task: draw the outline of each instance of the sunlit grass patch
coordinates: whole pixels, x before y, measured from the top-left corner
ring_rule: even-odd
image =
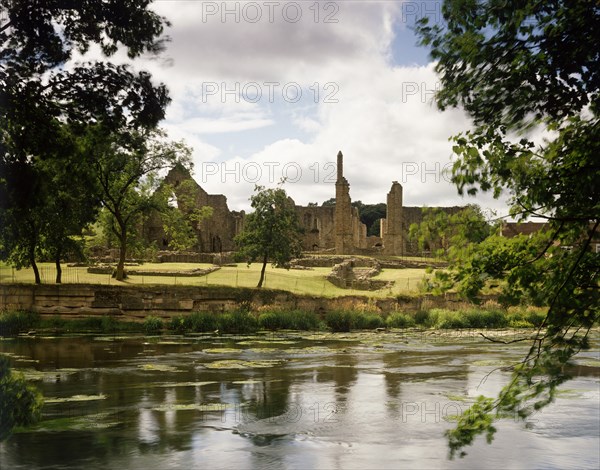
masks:
[[[299,294],[328,297],[336,297],[357,294],[370,297],[379,298],[394,296],[403,293],[418,293],[420,280],[426,275],[426,269],[385,269],[375,278],[394,282],[393,287],[371,292],[337,288],[327,280],[326,276],[331,272],[331,268],[315,268],[308,270],[288,270],[267,265],[264,288],[285,290]],[[73,267],[63,266],[63,284],[95,284],[128,286],[137,285],[155,285],[220,286],[255,288],[260,276],[261,264],[255,263],[249,266],[241,263],[234,266],[226,266],[205,276],[195,277],[160,276],[137,274],[129,276],[125,281],[117,281],[108,274],[98,274],[88,273],[86,267]],[[0,283],[34,283],[33,271],[29,268],[18,270],[4,264],[0,264]],[[144,271],[188,271],[195,268],[209,268],[211,264],[181,263],[146,263],[138,268]],[[54,263],[38,263],[43,284],[53,284],[56,276],[56,269]]]

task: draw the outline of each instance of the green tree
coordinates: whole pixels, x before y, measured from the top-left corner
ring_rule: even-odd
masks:
[[[93,43],[99,46],[106,57],[113,55],[119,48],[125,49],[131,59],[143,53],[156,53],[163,47],[162,32],[166,21],[149,8],[150,0],[134,0],[123,3],[94,0],[83,2],[0,0],[0,149],[0,178],[2,237],[0,247],[4,258],[9,258],[18,266],[32,265],[38,284],[41,280],[34,259],[41,254],[42,244],[52,251],[54,260],[59,258],[72,240],[67,232],[73,232],[85,204],[81,204],[76,211],[59,212],[67,203],[52,185],[64,176],[61,172],[70,166],[48,163],[54,159],[62,161],[65,141],[65,129],[74,134],[81,134],[90,123],[100,123],[113,129],[146,129],[155,127],[162,118],[169,99],[164,85],[154,85],[148,72],[134,72],[131,67],[98,60],[65,68],[75,51],[85,53]],[[49,216],[57,211],[66,217],[59,221]],[[85,199],[90,191],[82,191],[79,197]],[[53,168],[58,174],[48,174]],[[70,177],[79,178],[81,174],[74,174]]]
[[[286,266],[291,259],[300,255],[301,251],[300,229],[293,201],[289,199],[284,189],[280,187],[273,189],[269,189],[262,186],[256,186],[254,195],[250,198],[252,207],[255,211],[246,217],[243,232],[238,235],[235,240],[238,247],[237,258],[245,260],[249,264],[257,260],[262,261],[262,268],[257,288],[262,288],[267,264],[270,260],[274,266]]]
[[[56,282],[61,283],[61,272],[60,261],[67,252],[81,252],[81,248],[82,228],[94,220],[98,205],[94,182],[89,171],[89,163],[79,150],[74,136],[66,125],[57,125],[55,138],[49,142],[42,158],[33,158],[29,160],[1,161],[0,196],[0,242],[1,248],[0,259],[8,260],[17,267],[33,267],[36,284],[42,282],[36,262],[37,257],[48,257],[55,261],[57,268]]]
[[[449,282],[459,281],[474,298],[486,282],[504,282],[507,298],[515,301],[531,293],[528,284],[538,291],[533,296],[548,307],[548,313],[526,357],[513,368],[512,378],[495,399],[483,397],[460,417],[456,428],[448,433],[451,456],[485,432],[490,442],[495,432],[493,421],[504,413],[525,417],[552,402],[558,385],[568,378],[564,367],[576,352],[588,346],[588,330],[600,315],[599,277],[600,255],[590,250],[590,244],[598,234],[600,219],[600,126],[599,115],[600,55],[592,44],[600,43],[600,6],[595,1],[525,0],[519,2],[446,0],[442,8],[443,22],[431,26],[425,17],[416,28],[422,44],[430,46],[442,87],[436,97],[439,108],[461,107],[473,118],[473,128],[454,137],[455,160],[452,177],[460,192],[492,191],[495,196],[509,193],[512,217],[522,219],[533,216],[547,218],[549,231],[530,238],[520,237],[513,241],[489,240],[466,262],[467,269]],[[573,251],[560,253],[557,244],[573,245]],[[535,132],[547,136],[542,142],[531,137]]]
[[[386,203],[370,204],[365,204],[360,201],[352,202],[352,206],[359,208],[359,214],[361,222],[365,224],[367,228],[367,236],[380,236],[380,219],[385,218],[386,216]]]
[[[480,243],[492,233],[493,227],[486,219],[479,206],[472,204],[454,213],[450,213],[440,208],[422,208],[423,218],[421,222],[411,224],[409,231],[409,237],[412,241],[416,241],[420,250],[436,250],[436,255],[444,257],[454,257],[464,250],[472,248],[472,244]]]
[[[183,180],[176,188],[167,184],[161,187],[159,196],[161,200],[160,207],[160,213],[163,223],[163,227],[170,248],[175,250],[184,251],[191,249],[198,244],[198,227],[201,222],[212,217],[213,212],[213,208],[209,206],[196,207],[196,185],[194,181],[190,180]]]
[[[15,426],[25,426],[33,424],[39,419],[43,402],[41,393],[33,386],[28,384],[22,375],[16,374],[10,370],[10,363],[8,357],[4,355],[0,355],[0,442],[4,440],[10,436],[11,432]]]
[[[63,67],[73,56],[73,52],[86,53],[92,44],[98,45],[106,57],[112,56],[120,47],[126,50],[129,57],[134,58],[144,53],[156,53],[163,49],[165,40],[160,38],[167,21],[149,8],[151,0],[133,0],[126,2],[107,2],[100,0],[81,2],[46,1],[33,3],[29,0],[0,0],[0,10],[3,14],[0,23],[0,117],[7,118],[34,142],[39,142],[38,135],[51,138],[45,131],[54,118],[59,117],[70,122],[86,122],[102,119],[118,128],[126,123],[153,127],[164,117],[164,108],[168,100],[164,85],[154,86],[148,73],[133,73],[129,66],[117,66],[107,61],[96,61],[70,67]]]
[[[43,227],[41,243],[44,255],[54,261],[56,268],[56,283],[62,283],[61,259],[68,254],[82,256],[83,250],[83,230],[93,222],[97,215],[100,203],[98,186],[90,169],[91,163],[87,155],[82,154],[77,138],[64,125],[61,129],[63,135],[61,139],[60,152],[50,158],[40,159],[33,164],[41,169],[44,180],[45,195],[37,197],[44,202],[43,208],[47,223]]]
[[[156,208],[156,203],[152,196],[156,188],[155,177],[157,171],[172,167],[177,164],[191,165],[191,149],[181,142],[168,142],[160,130],[149,131],[143,134],[133,131],[111,132],[99,126],[90,128],[84,143],[86,151],[93,156],[94,165],[93,172],[98,181],[102,206],[111,214],[109,225],[119,244],[119,259],[116,272],[116,279],[122,281],[125,277],[124,266],[130,234],[140,222],[140,218],[144,213]]]

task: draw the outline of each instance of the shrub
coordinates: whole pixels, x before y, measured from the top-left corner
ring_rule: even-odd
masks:
[[[540,309],[527,309],[526,314],[524,320],[530,323],[535,327],[540,327],[543,322],[546,316],[546,312]]]
[[[59,316],[60,315],[56,315],[47,321],[48,327],[52,328],[56,330],[60,330],[64,329],[67,323],[67,321]]]
[[[91,317],[85,318],[80,320],[80,328],[83,329],[88,329],[93,330],[102,331],[102,325],[103,317],[99,316],[93,316],[95,317]]]
[[[535,326],[526,320],[513,319],[509,321],[509,326],[512,328],[532,328]]]
[[[38,420],[41,414],[41,410],[43,403],[42,394],[33,386],[28,384],[22,375],[14,373],[10,369],[9,359],[5,355],[0,355],[0,442],[8,437],[15,426],[24,426],[32,424]]]
[[[508,314],[508,319],[510,327],[519,328],[531,328],[540,326],[545,318],[546,314],[546,310],[541,308],[529,307],[525,308],[521,307],[510,307]]]
[[[160,318],[153,316],[147,316],[144,321],[143,326],[145,333],[149,335],[159,333],[161,332],[163,325],[162,321]]]
[[[421,325],[428,325],[430,322],[430,318],[429,311],[425,310],[419,310],[415,313],[414,318],[414,320],[416,324]]]
[[[391,314],[386,318],[386,325],[391,328],[405,328],[410,327],[415,325],[415,319],[409,315],[405,313],[399,312],[395,312]]]
[[[260,314],[258,321],[260,328],[272,330],[282,329],[303,330],[314,330],[319,329],[319,319],[314,313],[301,310],[276,310],[274,311],[267,311]]]
[[[281,323],[281,312],[265,312],[260,314],[258,318],[258,323],[260,328],[271,330],[276,330],[282,328]]]
[[[179,334],[183,334],[192,330],[192,324],[190,316],[178,316],[172,318],[170,324],[170,329]]]
[[[325,323],[333,332],[347,332],[353,329],[372,329],[385,326],[385,323],[383,319],[380,315],[371,313],[364,313],[355,311],[341,310],[335,310],[327,313],[325,317]]]
[[[335,310],[327,313],[325,317],[325,321],[328,327],[335,332],[349,332],[351,327],[352,321],[350,312],[342,310]]]
[[[455,311],[446,309],[432,309],[429,313],[429,317],[427,323],[428,326],[444,329],[481,328],[499,328],[507,326],[509,322],[506,314],[502,311],[497,309],[491,310],[480,309],[460,310]]]
[[[381,316],[377,314],[373,314],[353,313],[351,316],[351,328],[356,329],[373,329],[383,327],[385,326],[385,322]]]
[[[222,314],[218,316],[218,328],[221,333],[233,333],[237,334],[244,333],[254,333],[258,328],[258,321],[254,316],[247,312],[240,310],[234,311],[234,312]]]
[[[471,309],[464,312],[468,327],[473,328],[499,328],[506,327],[508,324],[506,313],[498,309],[486,310]]]
[[[458,311],[453,311],[445,309],[432,309],[430,312],[430,318],[435,320],[434,326],[441,329],[455,329],[468,328],[469,326],[468,320],[462,312]]]
[[[101,318],[101,331],[105,333],[112,333],[117,331],[118,329],[118,322],[116,318],[110,315],[103,315]]]
[[[194,312],[189,316],[190,328],[195,332],[212,332],[218,329],[219,327],[217,318],[217,314],[210,312]]]
[[[295,310],[288,313],[293,320],[293,329],[300,330],[318,330],[320,326],[320,322],[318,316],[311,312],[299,310]]]
[[[40,315],[34,312],[18,311],[0,312],[0,336],[6,336],[17,335],[18,333],[27,331],[39,325],[40,323]]]

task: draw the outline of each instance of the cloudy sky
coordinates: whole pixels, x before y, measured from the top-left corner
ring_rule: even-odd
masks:
[[[384,202],[393,180],[399,181],[404,188],[404,205],[459,205],[474,202],[505,214],[504,204],[489,197],[461,198],[442,171],[451,164],[451,144],[448,137],[469,127],[469,119],[459,110],[439,112],[431,101],[438,82],[426,50],[417,46],[411,26],[417,17],[426,16],[439,22],[441,2],[435,0],[410,2],[377,0],[228,2],[156,0],[153,7],[173,23],[167,32],[171,40],[161,57],[136,61],[136,67],[150,70],[157,79],[168,85],[172,99],[164,125],[173,139],[183,139],[194,148],[195,178],[207,192],[226,194],[231,210],[249,209],[248,199],[257,183],[273,187],[283,176],[288,178],[284,187],[298,204],[319,203],[334,196],[335,158],[338,151],[343,151],[345,176],[351,184],[351,199],[371,203]]]

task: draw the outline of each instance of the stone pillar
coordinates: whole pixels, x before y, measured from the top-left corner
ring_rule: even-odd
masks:
[[[385,226],[385,230],[382,235],[385,254],[399,256],[403,254],[402,216],[403,218],[402,205],[402,186],[395,180],[387,196],[387,208]]]
[[[336,194],[335,217],[335,246],[336,254],[352,254],[353,250],[352,209],[348,182],[343,175],[343,155],[341,151],[337,154],[337,169]]]

